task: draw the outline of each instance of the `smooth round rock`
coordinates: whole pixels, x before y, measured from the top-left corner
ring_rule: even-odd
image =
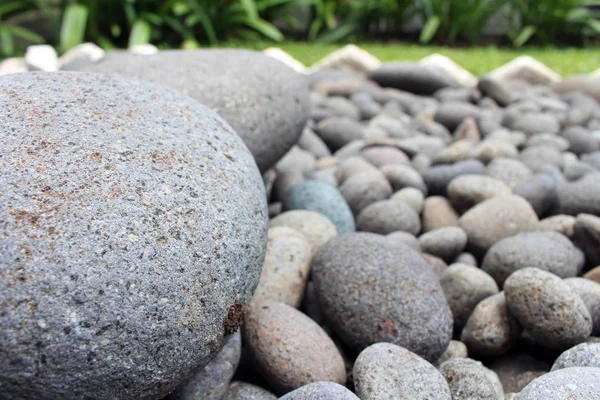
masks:
[[[279,160],[297,141],[308,119],[310,100],[307,82],[305,78],[280,62],[258,52],[238,49],[202,49],[198,50],[164,50],[152,55],[135,55],[129,52],[110,51],[102,61],[88,65],[85,70],[109,74],[117,74],[141,79],[174,88],[208,106],[220,115],[235,129],[254,156],[260,170],[265,171]]]
[[[467,243],[467,235],[460,227],[443,227],[425,233],[419,237],[420,246],[423,252],[428,253],[441,258],[446,262],[450,262],[456,258],[463,250]]]
[[[537,215],[541,217],[553,206],[556,198],[556,184],[552,177],[544,173],[535,175],[527,181],[521,183],[513,188],[514,194],[526,199],[531,205],[536,212]]]
[[[403,152],[395,147],[387,146],[374,146],[364,149],[360,154],[368,161],[375,166],[379,168],[385,165],[410,165],[410,158]]]
[[[248,347],[261,373],[277,393],[286,393],[312,382],[330,381],[342,384],[346,383],[346,374],[343,359],[332,340],[319,325],[307,316],[294,308],[279,302],[265,301],[253,302],[246,315],[243,333],[244,344]]]
[[[377,233],[384,235],[398,231],[405,231],[417,236],[421,229],[420,220],[418,214],[408,205],[402,202],[391,200],[383,200],[374,203],[368,206],[361,211],[357,218],[357,229],[361,231]]]
[[[488,172],[491,177],[502,181],[509,187],[512,189],[520,183],[528,181],[533,175],[533,173],[530,168],[521,161],[505,158],[496,158],[487,165]]]
[[[423,231],[426,232],[445,227],[458,226],[458,221],[459,217],[449,201],[445,197],[439,196],[432,196],[425,199],[422,215],[423,225]]]
[[[345,387],[335,382],[317,382],[306,385],[291,392],[282,397],[278,400],[328,400],[332,399],[339,400],[360,400],[357,396]]]
[[[318,297],[325,315],[338,335],[351,347],[361,350],[376,342],[389,342],[400,345],[431,361],[437,359],[446,348],[451,338],[452,326],[451,312],[437,278],[431,268],[416,251],[399,244],[390,244],[385,237],[369,233],[351,233],[336,238],[319,250],[313,259],[312,275]]]
[[[346,117],[331,117],[323,120],[318,123],[315,129],[316,132],[332,152],[340,149],[354,141],[359,140],[364,138],[363,127],[356,120]]]
[[[423,195],[427,195],[427,187],[420,174],[416,170],[409,166],[399,165],[394,164],[392,165],[389,164],[382,167],[381,171],[388,180],[394,190],[397,191],[406,188],[414,188],[420,191]]]
[[[545,164],[549,164],[561,169],[563,163],[563,159],[560,151],[553,147],[543,145],[528,147],[519,154],[520,160],[531,169],[535,171],[540,170]]]
[[[430,194],[435,195],[445,195],[449,183],[458,176],[465,175],[487,175],[487,171],[484,165],[479,160],[466,160],[450,165],[440,165],[432,167],[423,173],[423,178],[428,188]]]
[[[574,233],[575,220],[576,221],[575,217],[567,215],[554,215],[540,220],[539,229],[543,231],[551,230],[562,234],[567,237],[571,238]]]
[[[259,282],[254,294],[254,299],[269,300],[281,302],[296,308],[300,306],[309,275],[310,265],[312,258],[312,247],[306,238],[300,233],[289,227],[282,226],[269,228],[268,239],[265,259]]]
[[[486,273],[478,268],[467,264],[452,264],[440,275],[440,282],[454,318],[454,327],[458,329],[462,328],[478,303],[484,299],[495,294],[499,291],[495,281]]]
[[[584,341],[592,332],[592,323],[590,314],[581,298],[571,290],[567,284],[554,274],[535,268],[525,268],[515,272],[504,282],[504,290],[508,307],[510,311],[517,319],[522,327],[528,331],[542,345],[553,348],[562,349],[570,347]]]
[[[561,136],[569,142],[569,151],[579,156],[586,153],[592,153],[600,150],[600,143],[594,138],[589,130],[580,126],[572,126],[567,128],[562,132]]]
[[[476,258],[471,253],[465,252],[463,253],[462,253],[456,258],[455,263],[459,263],[471,265],[478,267],[478,262]]]
[[[572,239],[577,246],[582,249],[586,256],[587,263],[591,265],[596,265],[600,264],[600,217],[598,216],[587,214],[580,214],[576,217]]]
[[[541,133],[547,133],[558,134],[560,130],[560,124],[558,120],[554,115],[547,113],[526,113],[518,117],[510,126],[511,129],[522,132],[530,136]]]
[[[258,386],[249,383],[237,381],[236,382],[232,382],[223,400],[277,400],[276,396],[270,392]]]
[[[478,303],[469,317],[461,334],[461,340],[472,353],[484,355],[497,356],[504,354],[510,350],[520,336],[522,330],[517,320],[508,310],[504,293],[500,292],[485,299]]]
[[[516,159],[518,156],[518,150],[515,144],[512,143],[507,140],[495,139],[490,138],[476,145],[470,153],[471,157],[482,162],[482,163],[487,164],[494,160],[496,158],[501,158]]]
[[[408,187],[398,191],[391,196],[389,200],[400,201],[405,203],[415,210],[416,213],[419,214],[423,211],[425,197],[420,190],[414,188]]]
[[[337,231],[335,225],[326,217],[318,212],[303,210],[292,210],[280,214],[276,217],[270,220],[270,227],[289,227],[302,234],[310,244],[313,253],[331,239],[337,235]]]
[[[162,398],[210,361],[222,345],[225,332],[235,330],[239,324],[232,310],[246,302],[257,284],[265,253],[267,208],[263,180],[247,147],[223,119],[196,101],[173,90],[122,77],[77,73],[36,73],[0,77],[1,154],[7,159],[0,166],[2,178],[0,244],[4,278],[0,280],[0,302],[8,313],[0,314],[0,341],[2,345],[0,392],[23,398]]]
[[[405,62],[389,62],[383,64],[375,70],[371,71],[370,78],[381,86],[400,89],[412,93],[430,95],[440,89],[453,86],[453,81],[440,70],[417,63]]]
[[[311,153],[297,146],[293,146],[275,165],[275,169],[278,174],[284,174],[288,173],[299,172],[303,175],[307,174],[315,169],[316,161],[316,157]]]
[[[355,223],[353,214],[341,193],[334,187],[324,182],[312,180],[308,180],[291,188],[287,193],[283,203],[284,210],[308,210],[318,212],[326,216],[329,220],[335,224],[338,234],[342,234],[355,231]]]
[[[449,198],[455,209],[461,210],[465,210],[485,200],[496,196],[512,194],[512,190],[501,181],[487,176],[479,175],[462,175],[452,180],[449,184],[447,189]]]
[[[552,366],[551,371],[554,371],[560,369],[572,367],[589,367],[600,368],[600,343],[583,343],[569,349],[564,352],[557,358]]]
[[[447,383],[435,367],[414,353],[402,347],[389,343],[377,343],[368,347],[361,352],[355,362],[353,369],[353,374],[355,389],[357,394],[361,400],[396,398],[417,399],[452,399]]]
[[[453,400],[469,400],[473,399],[484,400],[497,400],[498,398],[493,382],[488,378],[486,368],[480,363],[474,360],[467,358],[454,358],[443,363],[440,367],[440,372],[447,381]]]
[[[238,366],[241,355],[241,335],[239,331],[227,338],[223,347],[211,362],[194,375],[178,389],[166,398],[169,400],[194,400],[198,399],[215,400],[221,400],[229,388],[229,384]]]
[[[589,279],[581,278],[569,278],[564,281],[571,289],[574,292],[582,299],[592,318],[592,322],[593,326],[592,335],[600,335],[600,284]]]
[[[421,250],[419,240],[413,235],[407,232],[401,231],[393,232],[387,235],[386,237],[389,243],[400,243],[407,246],[416,251],[420,252]]]
[[[578,367],[560,369],[541,376],[530,383],[517,395],[516,400],[557,400],[580,399],[595,399],[600,398],[600,368]]]
[[[301,148],[310,152],[316,157],[319,158],[331,156],[331,152],[327,146],[323,141],[311,128],[305,127],[301,135],[298,140],[297,145]]]
[[[513,99],[513,95],[506,85],[495,79],[487,75],[481,77],[478,82],[477,87],[483,96],[488,97],[492,99],[501,106],[505,106],[509,104]]]
[[[468,350],[466,346],[463,342],[455,340],[451,340],[447,348],[444,352],[433,364],[437,369],[444,362],[451,359],[456,358],[468,358]]]
[[[435,121],[443,125],[450,130],[453,131],[468,117],[477,117],[481,110],[476,106],[471,103],[465,102],[452,101],[441,103],[434,116]]]
[[[335,175],[339,183],[341,184],[352,175],[365,172],[371,172],[376,173],[380,171],[377,168],[367,161],[361,156],[351,156],[340,161],[337,165]]]
[[[349,205],[355,216],[368,206],[376,202],[389,198],[392,193],[392,188],[383,174],[378,171],[376,172],[367,172],[355,174],[346,179],[339,189],[344,198]]]
[[[518,196],[510,195],[512,196],[497,196],[484,201],[469,209],[459,220],[459,226],[467,233],[469,246],[474,254],[479,255],[483,254],[493,245],[497,242],[507,237],[512,236],[518,233],[530,231],[536,229],[538,222],[537,216],[529,203],[525,200]]]
[[[550,272],[562,278],[573,277],[582,271],[584,263],[583,253],[576,247],[562,234],[552,231],[521,233],[501,240],[493,245],[485,255],[481,268],[493,277],[497,283],[501,286],[509,275],[516,271],[524,268],[533,267]]]

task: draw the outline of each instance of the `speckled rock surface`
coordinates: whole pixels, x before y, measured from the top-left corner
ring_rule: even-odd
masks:
[[[321,327],[306,315],[295,309],[282,303],[267,301],[258,301],[252,303],[246,316],[243,331],[244,344],[248,347],[261,372],[276,392],[283,394],[313,382],[328,381],[344,384],[346,380],[346,374],[343,359],[333,341]]]
[[[374,203],[364,208],[357,217],[357,229],[360,231],[371,232],[384,235],[398,231],[404,231],[416,235],[421,231],[421,225],[419,216],[412,207],[403,202],[391,200],[383,200]]]
[[[198,399],[215,400],[222,400],[229,388],[229,384],[239,364],[241,353],[241,335],[239,331],[227,338],[223,347],[211,361],[211,362],[193,375],[192,377],[173,393],[166,398],[169,400],[194,400]]]
[[[556,192],[556,199],[553,210],[554,213],[572,215],[576,216],[577,214],[584,213],[600,216],[600,173],[591,173],[576,181],[572,182],[567,182],[557,185]]]
[[[424,197],[422,192],[415,188],[408,187],[399,190],[390,197],[390,200],[399,201],[403,202],[407,204],[412,208],[419,214],[422,212],[424,205]]]
[[[223,400],[275,400],[278,398],[276,396],[267,390],[255,385],[244,382],[236,381],[232,382]]]
[[[454,322],[454,327],[458,329],[462,328],[478,303],[484,299],[497,293],[499,289],[492,277],[477,267],[465,264],[452,264],[440,275],[440,281],[446,298],[452,311]]]
[[[90,64],[85,70],[103,73],[125,75],[168,86],[188,95],[213,109],[227,121],[239,134],[254,156],[261,171],[265,171],[279,160],[297,141],[304,127],[309,114],[309,95],[307,80],[280,62],[258,52],[234,49],[203,49],[199,50],[173,50],[161,51],[156,54],[140,56],[125,52],[109,52],[101,62]]]
[[[324,182],[312,180],[308,180],[291,188],[284,199],[283,206],[285,210],[301,209],[319,212],[329,218],[336,226],[338,234],[342,234],[355,231],[356,228],[353,214],[341,193],[334,187]]]
[[[337,235],[337,231],[335,225],[326,217],[318,212],[303,210],[294,210],[285,212],[270,220],[270,227],[279,227],[284,226],[289,227],[304,235],[310,244],[313,253],[328,241]]]
[[[454,358],[443,363],[440,367],[440,372],[447,381],[453,400],[469,400],[473,399],[484,400],[497,400],[498,396],[493,383],[487,376],[486,368],[477,361],[467,358]]]
[[[594,282],[593,280],[582,278],[570,278],[565,279],[565,283],[582,299],[592,318],[592,322],[593,326],[592,335],[596,336],[600,335],[600,283]]]
[[[529,267],[535,267],[552,273],[562,278],[573,277],[582,271],[584,263],[584,254],[562,234],[552,231],[521,233],[504,239],[493,245],[486,254],[483,260],[482,269],[489,274],[501,285],[511,273],[517,270]]]
[[[389,343],[377,343],[368,347],[360,353],[354,365],[353,374],[356,393],[362,400],[399,398],[414,399],[431,399],[448,400],[452,399],[447,383],[435,367],[414,353],[402,347]]]
[[[469,242],[469,247],[474,254],[482,254],[497,242],[507,237],[512,236],[518,233],[535,230],[538,223],[538,219],[534,211],[529,203],[520,197],[519,196],[500,196],[491,198],[473,207],[459,219],[459,225],[467,234]]]
[[[280,400],[328,400],[332,399],[341,400],[360,400],[357,396],[345,387],[337,383],[331,382],[317,382],[306,385],[291,392],[280,398]]]
[[[515,272],[504,282],[504,290],[509,311],[516,317],[522,327],[530,332],[533,337],[541,344],[549,347],[561,349],[567,348],[582,342],[592,333],[592,321],[588,310],[577,294],[573,292],[567,284],[554,274],[535,268],[525,268]]]
[[[234,318],[226,318],[238,299],[243,304],[257,284],[265,252],[267,214],[263,181],[249,151],[233,131],[221,118],[195,101],[172,90],[123,78],[71,73],[38,73],[0,77],[1,153],[12,160],[28,160],[0,164],[2,178],[0,244],[4,278],[0,282],[0,300],[11,313],[0,315],[1,370],[0,393],[11,393],[11,398],[34,397],[159,398],[166,395],[212,358],[223,343],[225,321],[231,330],[238,325]]]
[[[401,231],[393,232],[385,236],[387,240],[390,244],[400,243],[409,247],[414,250],[420,252],[421,250],[419,240],[413,235],[407,232]]]
[[[444,362],[451,359],[456,358],[464,358],[468,357],[468,351],[467,347],[463,342],[455,340],[451,340],[447,348],[444,352],[433,364],[437,369]]]
[[[452,326],[452,316],[441,287],[431,268],[418,253],[407,247],[402,248],[400,244],[390,245],[385,237],[369,233],[352,233],[335,238],[319,250],[313,258],[312,275],[318,297],[324,314],[340,337],[353,348],[362,349],[376,342],[391,342],[402,346],[431,361],[437,359],[446,348],[451,338]]]
[[[508,310],[504,293],[500,292],[485,299],[478,303],[469,317],[461,334],[461,340],[472,353],[484,355],[499,356],[509,351],[518,339],[522,331],[522,329],[517,320]]]
[[[542,376],[534,380],[528,385],[517,395],[516,400],[554,400],[577,399],[593,399],[600,398],[600,368],[573,367],[557,370]]]
[[[425,233],[419,237],[420,246],[423,252],[428,253],[441,258],[447,262],[453,261],[463,250],[467,243],[467,235],[460,227],[443,227]]]
[[[297,308],[301,303],[309,273],[312,256],[312,248],[307,239],[300,233],[291,228],[282,226],[270,228],[268,232],[268,238],[266,254],[260,278],[254,294],[254,299],[272,300],[284,303]]]
[[[559,369],[573,367],[589,367],[600,368],[600,343],[582,343],[567,350],[558,357],[552,366],[551,370],[553,371]]]
[[[551,366],[537,359],[526,353],[510,353],[500,357],[491,363],[490,367],[498,376],[503,386],[505,392],[519,392],[534,379],[548,372]]]

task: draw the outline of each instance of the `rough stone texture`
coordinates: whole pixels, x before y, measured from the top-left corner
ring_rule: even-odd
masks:
[[[443,227],[427,232],[419,237],[420,246],[423,252],[428,253],[441,258],[447,262],[453,261],[463,250],[467,243],[467,235],[460,227]]]
[[[583,253],[571,243],[571,241],[561,234],[553,231],[521,233],[504,239],[493,245],[486,254],[483,260],[482,269],[492,276],[495,280],[501,286],[509,275],[516,271],[524,268],[533,267],[548,271],[562,278],[577,276],[583,270],[584,260]]]
[[[288,227],[283,226],[269,228],[266,254],[259,282],[254,294],[254,299],[274,300],[298,308],[301,302],[309,275],[312,252],[310,244],[304,235]]]
[[[443,363],[440,367],[440,372],[447,381],[453,400],[469,400],[473,399],[484,400],[497,400],[498,398],[493,382],[488,378],[486,368],[480,363],[474,360],[467,358],[454,358]]]
[[[389,343],[377,343],[368,347],[360,353],[354,365],[353,374],[355,389],[361,400],[402,398],[411,399],[431,399],[448,400],[452,399],[447,383],[435,367],[414,353],[402,347]]]
[[[322,381],[330,381],[342,384],[346,383],[346,374],[343,360],[333,341],[319,325],[303,313],[285,304],[271,301],[253,302],[246,316],[243,332],[244,344],[248,347],[259,370],[276,392],[283,394],[310,383]]]
[[[564,281],[571,289],[574,292],[582,299],[592,318],[593,329],[591,334],[596,336],[600,335],[600,284],[589,279],[579,278],[569,278]]]
[[[293,229],[302,234],[310,243],[313,254],[324,244],[337,235],[337,231],[335,226],[328,218],[321,214],[313,211],[299,210],[294,210],[285,212],[270,220],[270,227],[276,227],[285,226]]]
[[[592,323],[590,314],[581,298],[571,290],[569,286],[557,276],[545,271],[535,268],[525,268],[515,272],[504,282],[504,290],[508,307],[510,311],[517,319],[522,327],[528,331],[539,344],[553,348],[564,349],[582,342],[592,333]]]
[[[557,358],[552,366],[551,371],[554,371],[560,369],[572,367],[589,367],[600,368],[600,343],[583,343],[569,349],[564,352]]]
[[[535,230],[538,223],[538,219],[530,204],[525,200],[517,196],[512,195],[510,196],[504,196],[494,197],[476,205],[463,215],[459,220],[459,225],[467,234],[469,241],[469,246],[474,254],[482,254],[494,244],[499,241],[507,237],[523,232]]]
[[[258,52],[234,49],[203,49],[199,50],[169,50],[150,55],[139,56],[124,52],[109,52],[102,61],[88,65],[85,69],[89,71],[130,76],[171,87],[190,96],[211,108],[224,118],[238,133],[252,153],[260,170],[265,171],[279,160],[297,141],[305,125],[309,111],[309,96],[307,82],[305,78],[280,62]]]
[[[510,350],[519,337],[522,330],[517,320],[508,310],[504,293],[500,292],[481,301],[475,308],[471,314],[461,334],[461,340],[469,349],[472,353],[485,355],[498,356],[503,354]]]
[[[448,266],[445,262],[445,261],[438,257],[425,253],[421,254],[424,259],[430,266],[433,270],[438,278],[439,278],[444,271],[445,271]]]
[[[333,399],[338,400],[359,400],[359,398],[353,393],[342,385],[332,382],[317,382],[306,385],[287,394],[278,400],[329,400]]]
[[[557,370],[541,376],[530,383],[517,395],[516,400],[538,400],[593,399],[600,398],[600,368],[573,367]]]
[[[198,399],[215,400],[222,400],[228,390],[230,382],[239,364],[241,353],[241,335],[239,331],[228,337],[223,347],[211,361],[211,362],[199,371],[195,373],[192,377],[173,393],[166,398],[169,400],[194,400]]]
[[[572,239],[575,244],[584,251],[588,264],[592,265],[592,266],[600,264],[600,217],[587,214],[579,214],[575,221],[574,230]]]
[[[455,358],[468,358],[468,351],[467,347],[463,342],[455,340],[451,340],[447,348],[444,352],[433,364],[437,369],[443,363],[448,360]]]
[[[550,367],[545,363],[534,358],[530,354],[520,352],[518,353],[511,353],[497,358],[491,363],[490,367],[498,376],[506,392],[519,392],[534,379],[548,372]]]
[[[267,214],[263,181],[249,151],[227,123],[207,108],[173,90],[119,77],[69,73],[36,73],[0,77],[0,117],[4,127],[0,132],[3,160],[0,166],[2,179],[0,241],[0,262],[4,278],[0,280],[0,302],[9,313],[0,314],[0,392],[15,398],[44,396],[50,398],[160,398],[173,390],[199,368],[207,364],[222,345],[226,321],[229,330],[238,326],[234,318],[227,318],[234,305],[242,306],[256,286],[264,258]]]
[[[338,234],[342,234],[355,231],[356,228],[353,214],[344,198],[336,188],[324,182],[312,180],[308,180],[291,188],[287,193],[283,203],[284,210],[288,210],[303,209],[318,212],[326,216],[329,220],[335,224]]]
[[[498,293],[498,287],[493,279],[488,274],[476,267],[465,264],[453,264],[446,269],[440,277],[440,282],[454,318],[454,327],[458,329],[462,328],[478,303],[488,297]]]
[[[397,243],[391,246],[385,237],[369,233],[350,233],[332,240],[317,252],[313,258],[312,275],[323,312],[341,338],[353,348],[362,349],[376,342],[391,342],[402,346],[431,361],[437,359],[446,348],[451,338],[452,326],[452,316],[441,287],[432,269],[416,251]]]
[[[452,79],[438,69],[416,63],[402,62],[390,62],[383,64],[375,70],[371,71],[370,78],[383,87],[388,87],[400,89],[413,93],[430,95],[440,89],[453,86]]]
[[[449,201],[445,197],[439,196],[432,196],[425,199],[422,215],[423,231],[426,232],[445,227],[458,226],[458,221],[459,217]]]
[[[347,179],[346,179],[339,189],[344,198],[349,205],[354,215],[358,215],[361,211],[371,204],[389,198],[392,193],[392,188],[389,183],[379,171],[353,174]]]
[[[487,175],[487,171],[484,165],[480,161],[474,160],[468,160],[449,165],[441,165],[432,167],[423,174],[423,178],[428,188],[431,195],[445,195],[448,185],[452,180],[461,175]]]
[[[420,231],[421,227],[419,216],[410,206],[402,202],[391,200],[382,200],[368,206],[361,211],[357,218],[357,230],[362,231],[377,233],[385,235],[397,231],[406,231],[416,236]]]
[[[248,383],[236,381],[237,382],[232,382],[223,400],[277,400],[276,396],[268,391],[258,386]]]
[[[501,181],[484,175],[461,175],[450,182],[447,188],[448,196],[455,209],[460,210],[465,210],[470,208],[474,205],[494,196],[509,195],[513,192],[508,186]]]

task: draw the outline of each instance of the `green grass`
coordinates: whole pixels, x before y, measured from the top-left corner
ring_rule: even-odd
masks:
[[[521,55],[529,55],[539,60],[555,71],[563,75],[590,73],[600,68],[600,48],[554,48],[526,47],[518,49],[500,48],[492,46],[484,47],[455,48],[439,46],[424,46],[415,44],[398,42],[389,44],[383,43],[364,42],[356,44],[383,61],[415,61],[434,53],[439,53],[447,56],[468,70],[477,75],[481,75],[502,65]],[[260,50],[270,47],[280,47],[300,61],[309,66],[331,52],[340,48],[344,44],[329,44],[294,42],[275,43],[258,41],[249,43],[241,42],[229,42],[222,45],[229,47],[242,47]]]

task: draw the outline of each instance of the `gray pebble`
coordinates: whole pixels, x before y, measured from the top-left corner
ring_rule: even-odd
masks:
[[[529,180],[533,175],[533,173],[529,167],[522,162],[518,160],[503,158],[496,158],[487,165],[488,172],[491,177],[502,181],[512,189],[521,183]]]
[[[454,328],[461,329],[465,324],[478,303],[484,299],[495,294],[499,291],[497,284],[488,274],[476,267],[465,264],[452,264],[444,271],[440,277],[440,282],[454,318]]]
[[[419,216],[410,206],[403,202],[391,200],[382,200],[369,205],[361,211],[357,217],[357,230],[361,231],[377,233],[384,235],[398,231],[406,231],[416,236],[420,231],[421,227]]]
[[[344,384],[346,380],[346,374],[343,360],[333,341],[317,323],[296,309],[282,303],[267,301],[253,302],[246,315],[243,331],[244,344],[248,347],[261,373],[277,393],[286,393],[309,383],[323,381],[330,381]]]
[[[478,267],[478,262],[476,258],[471,253],[465,252],[463,253],[462,253],[456,258],[455,263],[459,263],[471,265]]]
[[[375,166],[379,168],[385,165],[405,165],[410,166],[411,164],[410,158],[403,152],[395,147],[387,146],[372,146],[363,150],[361,154],[365,159]]]
[[[370,78],[381,86],[400,89],[411,93],[431,95],[440,89],[453,86],[453,82],[449,77],[439,70],[416,63],[406,62],[389,62],[383,64],[378,68],[371,72]]]
[[[346,388],[338,383],[332,382],[317,382],[306,385],[291,392],[278,399],[281,400],[359,400],[359,398]]]
[[[465,118],[470,117],[477,117],[481,110],[473,104],[465,102],[452,101],[450,102],[445,102],[441,103],[434,116],[435,121],[443,125],[450,130],[453,131],[462,123]]]
[[[518,320],[522,327],[528,331],[539,344],[552,348],[563,349],[579,343],[586,339],[592,332],[592,323],[590,315],[583,301],[572,291],[568,285],[557,276],[548,272],[535,268],[525,268],[515,272],[504,282],[504,290],[509,310]]]
[[[314,130],[327,145],[331,151],[336,151],[355,140],[359,140],[364,137],[363,128],[357,121],[346,117],[329,117],[319,122]]]
[[[574,292],[582,299],[592,318],[592,322],[593,326],[592,335],[600,335],[600,284],[590,279],[580,278],[569,278],[564,281],[571,289]]]
[[[343,182],[339,188],[341,193],[349,205],[354,215],[358,215],[363,210],[370,205],[376,202],[389,198],[392,194],[392,188],[383,174],[378,171],[374,172],[367,172],[355,174],[351,176]]]
[[[445,261],[438,257],[426,253],[422,253],[422,256],[424,259],[430,266],[438,277],[439,278],[443,272],[447,269],[448,265],[445,262]]]
[[[584,260],[583,253],[571,243],[571,241],[561,234],[553,231],[521,233],[504,239],[493,245],[485,255],[481,268],[488,273],[501,285],[514,272],[524,268],[533,267],[550,272],[562,278],[577,276],[583,270]]]
[[[582,249],[585,254],[588,264],[592,266],[600,265],[600,217],[588,214],[579,214],[576,218],[574,227],[572,240],[578,247]]]
[[[569,150],[579,156],[583,154],[595,152],[600,150],[600,143],[594,138],[589,130],[580,126],[572,126],[565,129],[560,135],[569,142]]]
[[[443,363],[448,360],[455,358],[468,358],[468,351],[467,347],[463,342],[455,340],[451,340],[447,348],[444,352],[433,364],[437,369]]]
[[[402,347],[389,343],[378,343],[370,346],[361,352],[356,361],[353,370],[354,382],[357,394],[362,400],[403,398],[410,399],[452,399],[447,383],[435,367],[414,353]]]
[[[468,160],[449,165],[441,165],[432,167],[423,174],[423,178],[428,188],[430,194],[435,195],[445,195],[448,184],[455,178],[459,176],[468,174],[487,175],[487,171],[484,165],[480,161],[474,160]]]
[[[313,259],[312,276],[323,311],[333,328],[345,342],[355,349],[362,349],[376,342],[390,342],[401,345],[427,359],[433,361],[441,355],[449,343],[452,330],[452,316],[441,287],[432,269],[419,254],[408,247],[397,244],[390,244],[385,237],[369,233],[350,233],[333,240],[317,252]]]
[[[479,79],[477,87],[482,95],[490,98],[500,105],[505,106],[509,104],[512,100],[513,96],[509,90],[504,84],[499,81],[488,76],[484,76]]]
[[[425,197],[420,190],[411,187],[407,187],[399,190],[390,197],[390,200],[399,201],[403,202],[413,208],[418,215],[423,211]]]
[[[577,214],[584,213],[600,216],[600,173],[587,174],[579,180],[572,182],[558,184],[556,188],[556,198],[553,210],[553,214],[564,214],[576,216]]]
[[[454,226],[458,226],[458,215],[450,203],[445,197],[439,196],[432,196],[425,199],[422,215],[423,223],[423,231],[428,232],[438,228]]]
[[[554,371],[560,369],[572,367],[589,367],[600,368],[600,343],[582,343],[571,348],[562,353],[555,361],[550,371]]]
[[[420,252],[421,250],[420,244],[418,239],[411,233],[402,231],[394,232],[387,235],[386,237],[389,243],[393,244],[394,243],[400,243],[409,247],[416,251]]]
[[[469,400],[473,399],[484,400],[499,400],[493,383],[487,376],[486,368],[476,361],[468,358],[454,358],[443,363],[440,367],[440,371],[448,383],[452,396],[452,400]]]
[[[558,134],[560,130],[560,124],[557,118],[553,115],[546,113],[538,113],[531,112],[520,115],[509,127],[513,130],[520,131],[530,136],[541,133],[547,133]]]
[[[550,230],[555,231],[562,234],[567,237],[571,238],[574,235],[575,217],[567,215],[556,215],[545,218],[539,222],[539,230]]]
[[[270,227],[289,227],[302,234],[310,244],[313,253],[331,239],[337,235],[337,231],[335,226],[328,218],[321,214],[313,211],[299,210],[294,210],[285,212],[270,220]]]
[[[558,370],[545,374],[534,380],[529,384],[517,395],[516,400],[554,400],[577,399],[596,399],[600,398],[600,368],[578,367],[572,367]]]
[[[409,166],[399,165],[387,165],[381,168],[381,172],[385,175],[395,192],[404,188],[414,188],[420,191],[423,195],[427,195],[427,187],[420,174],[416,170]]]
[[[469,348],[472,353],[484,355],[498,356],[504,354],[509,351],[518,339],[522,330],[517,320],[508,310],[504,293],[500,292],[481,301],[475,308],[468,319],[466,324],[461,334],[461,341]]]
[[[260,387],[249,383],[236,381],[232,382],[223,400],[276,400],[277,398],[274,394]]]
[[[319,158],[329,156],[331,155],[331,152],[325,143],[311,128],[305,127],[298,141],[297,145],[301,148],[310,152],[314,155]]]
[[[539,145],[541,146],[536,146],[528,147],[522,151],[519,155],[520,160],[530,168],[535,171],[539,171],[545,164],[549,164],[561,169],[563,163],[563,159],[560,151],[553,147]]]
[[[509,195],[513,192],[508,186],[501,181],[484,175],[461,175],[450,182],[447,188],[448,196],[454,208],[458,210],[466,210],[479,203],[485,200],[496,196],[505,195]]]
[[[419,237],[420,246],[423,252],[428,253],[441,258],[447,262],[453,261],[463,250],[467,243],[467,235],[460,227],[443,227],[425,233]]]

